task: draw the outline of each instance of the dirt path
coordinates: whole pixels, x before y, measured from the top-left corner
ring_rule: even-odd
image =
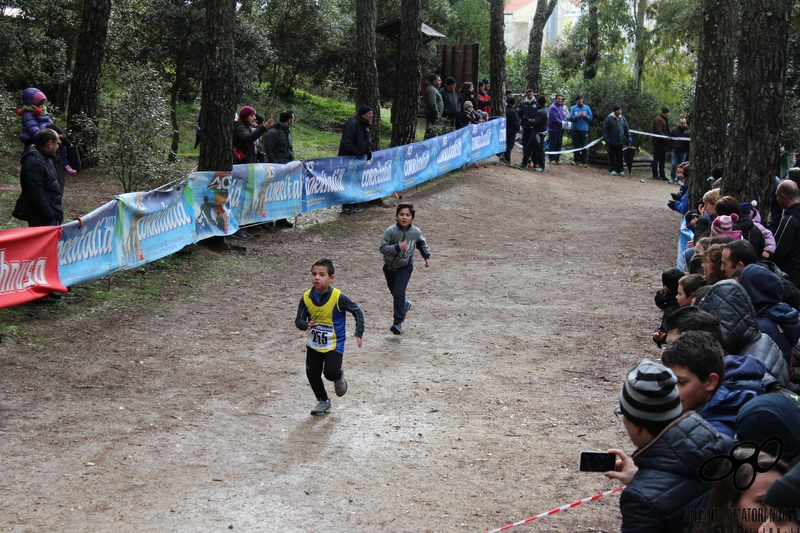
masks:
[[[664,205],[673,187],[638,177],[612,178],[602,171],[561,165],[541,174],[500,167],[481,168],[407,192],[433,252],[433,266],[426,271],[418,261],[408,294],[414,303],[401,337],[391,335],[391,301],[382,276],[378,243],[395,212],[378,208],[289,231],[261,231],[248,245],[248,253],[221,256],[198,247],[179,271],[158,272],[170,282],[157,300],[134,306],[86,305],[88,292],[106,290],[106,281],[78,287],[54,308],[30,307],[25,313],[27,335],[3,337],[0,352],[0,530],[20,532],[265,531],[338,532],[484,532],[619,485],[599,475],[577,472],[578,451],[632,446],[613,410],[624,373],[644,357],[659,356],[648,335],[660,319],[651,297],[660,284],[660,271],[674,262],[677,216]],[[310,262],[325,255],[337,262],[336,285],[364,307],[367,323],[363,350],[348,342],[344,363],[351,389],[324,418],[309,416],[315,401],[304,375],[304,338],[292,324],[299,296],[309,285]],[[620,527],[617,495],[513,531],[612,531]],[[139,289],[147,291],[148,269],[143,268]]]

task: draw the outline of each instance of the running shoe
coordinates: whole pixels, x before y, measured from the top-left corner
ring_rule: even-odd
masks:
[[[335,391],[336,395],[340,397],[345,395],[348,389],[348,383],[345,378],[343,370],[342,375],[338,381],[337,379],[334,383]],[[329,404],[330,406],[330,401]]]
[[[311,414],[317,416],[321,416],[327,413],[331,410],[331,401],[329,398],[328,400],[319,402],[311,411]]]

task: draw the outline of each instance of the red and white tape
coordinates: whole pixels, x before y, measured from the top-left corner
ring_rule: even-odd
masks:
[[[620,487],[610,491],[604,492],[572,503],[526,519],[518,522],[506,525],[498,529],[493,530],[488,533],[496,533],[510,529],[514,527],[529,523],[538,519],[564,511],[578,506],[584,503],[590,502],[623,490],[625,487]]]

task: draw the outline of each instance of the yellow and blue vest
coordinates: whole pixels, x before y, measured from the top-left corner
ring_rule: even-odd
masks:
[[[346,336],[346,314],[338,308],[338,303],[341,293],[340,289],[332,289],[329,299],[322,305],[317,305],[312,295],[313,288],[304,292],[303,299],[310,316],[310,321],[319,325],[308,331],[307,346],[321,353],[333,351],[343,353]]]

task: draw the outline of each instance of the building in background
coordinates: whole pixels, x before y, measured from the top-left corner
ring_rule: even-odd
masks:
[[[518,51],[527,52],[530,33],[537,5],[537,0],[509,0],[504,11],[505,21],[505,43],[509,54]],[[565,28],[576,24],[581,15],[588,9],[585,2],[573,0],[559,0],[557,5],[545,26],[543,44],[551,42],[559,38],[563,33]]]

